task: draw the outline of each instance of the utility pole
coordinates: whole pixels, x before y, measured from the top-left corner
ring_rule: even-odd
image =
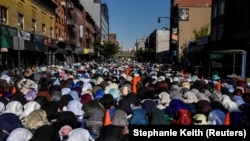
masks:
[[[169,19],[170,20],[169,24],[170,22],[169,33],[169,44],[168,59],[170,63],[172,60],[172,47],[171,49],[172,41],[172,30],[171,21],[172,23],[171,18],[171,14],[170,17],[158,17],[158,23],[162,22],[161,21],[161,18]]]

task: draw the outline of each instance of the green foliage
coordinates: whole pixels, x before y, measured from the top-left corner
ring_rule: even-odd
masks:
[[[135,54],[137,61],[144,62],[154,61],[155,59],[155,51],[152,49],[148,49],[144,50],[141,48],[137,50]]]
[[[210,24],[205,24],[205,25],[201,27],[201,28],[197,30],[198,29],[193,30],[194,35],[194,39],[191,40],[194,41],[195,41],[200,38],[206,37],[210,35]]]
[[[94,43],[94,51],[97,55],[98,52],[101,48],[100,44],[101,40],[99,37]]]
[[[109,41],[107,42],[105,42],[105,44],[103,48],[104,48],[102,52],[100,53],[103,55],[108,58],[114,58],[117,53],[118,53],[119,47],[113,43]]]
[[[99,51],[99,55],[103,55],[106,59],[114,58],[115,56],[118,52],[119,47],[113,43],[109,41],[108,42],[104,42],[104,43],[103,47],[100,43],[101,40],[97,40],[95,43],[94,50],[97,55]]]

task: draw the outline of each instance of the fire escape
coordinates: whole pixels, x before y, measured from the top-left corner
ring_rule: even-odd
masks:
[[[75,21],[74,10],[74,6],[72,2],[69,0],[67,1],[66,2],[66,3],[64,7],[65,9],[65,17],[66,23],[65,25],[66,39],[67,44],[71,47],[70,49],[74,49],[76,42],[76,31],[75,26],[76,28]],[[66,47],[68,50],[69,48],[70,47]]]

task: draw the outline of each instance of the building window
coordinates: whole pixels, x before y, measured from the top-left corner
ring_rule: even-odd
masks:
[[[214,4],[213,8],[212,9],[212,18],[216,18],[217,16],[217,4]]]
[[[24,16],[22,14],[18,14],[18,28],[23,29],[23,26],[24,22],[23,24],[24,20]]]
[[[216,41],[216,28],[212,28],[211,31],[211,41]]]
[[[221,40],[223,36],[224,29],[224,25],[218,25],[217,28],[217,40]]]
[[[6,24],[7,22],[7,8],[2,6],[0,6],[0,19],[1,17],[0,21],[1,19],[0,23],[2,24]]]
[[[61,37],[62,37],[61,34],[61,29],[59,29],[58,32],[58,36]]]
[[[50,38],[53,38],[53,29],[54,28],[50,27]]]
[[[45,35],[46,33],[46,25],[44,24],[42,24],[42,34]]]
[[[225,5],[225,1],[223,0],[219,2],[218,5],[218,15],[223,15],[224,13]]]
[[[58,39],[58,27],[55,27],[55,32],[56,30],[55,34],[55,38]]]
[[[68,33],[64,32],[64,40],[67,40],[67,34]]]
[[[36,30],[36,20],[32,19],[32,32],[35,32]]]

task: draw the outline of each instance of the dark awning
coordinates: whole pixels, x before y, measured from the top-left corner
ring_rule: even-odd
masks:
[[[8,52],[8,47],[9,47],[6,39],[5,36],[1,36],[1,41],[0,39],[1,45],[1,52]]]

